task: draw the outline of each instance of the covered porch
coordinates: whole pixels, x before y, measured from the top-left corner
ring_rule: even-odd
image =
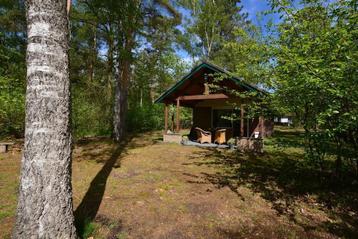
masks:
[[[237,145],[241,139],[255,139],[260,140],[268,134],[267,128],[268,122],[261,116],[255,118],[251,118],[245,113],[250,106],[250,101],[231,94],[223,90],[217,90],[214,92],[210,92],[209,85],[213,83],[213,74],[218,73],[227,73],[222,69],[214,65],[205,62],[194,68],[190,73],[161,95],[156,101],[158,103],[164,103],[164,129],[163,140],[167,142],[184,142],[180,132],[182,124],[181,123],[180,113],[183,107],[192,108],[192,119],[190,132],[186,140],[203,144],[214,144],[223,145],[228,143]],[[220,89],[228,88],[232,90],[241,91],[262,91],[243,82],[237,78],[234,77],[225,79],[218,83]],[[174,105],[175,109],[175,121],[172,130],[169,129],[169,109],[170,105]]]
[[[179,97],[176,104],[175,121],[174,133],[179,133],[181,129],[181,123],[180,112],[182,107],[188,107],[192,109],[192,129],[197,127],[214,134],[216,130],[223,129],[227,130],[226,134],[228,139],[235,137],[254,137],[255,132],[259,133],[258,137],[264,137],[265,134],[264,129],[264,121],[263,117],[253,118],[246,117],[245,108],[249,106],[245,104],[240,104],[240,109],[236,109],[232,105],[232,103],[228,103],[222,99],[228,99],[227,95],[221,94],[211,95],[206,96],[200,95],[194,95],[190,97]],[[169,128],[169,104],[165,104],[164,109],[164,132],[166,133],[171,131]],[[239,120],[233,118],[239,116]],[[195,101],[191,98],[195,98]]]

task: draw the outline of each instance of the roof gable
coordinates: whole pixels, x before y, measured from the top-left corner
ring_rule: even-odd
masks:
[[[218,66],[208,62],[203,61],[205,62],[203,62],[192,69],[191,72],[184,76],[181,80],[177,82],[167,90],[155,100],[155,103],[163,103],[165,99],[166,98],[173,94],[176,90],[189,80],[194,74],[205,68],[211,70],[216,73],[221,73],[229,75],[228,79],[232,81],[236,84],[241,86],[242,87],[246,90],[251,92],[255,91],[261,93],[265,93],[265,92],[258,88],[242,81],[242,79],[238,78],[228,71]]]

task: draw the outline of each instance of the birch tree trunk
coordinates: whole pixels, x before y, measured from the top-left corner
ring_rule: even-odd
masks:
[[[71,178],[71,150],[70,115],[70,87],[68,61],[68,21],[66,9],[66,0],[28,0],[26,5],[28,41],[27,52],[27,81],[26,104],[25,138],[24,153],[22,160],[21,175],[16,221],[12,238],[76,238],[73,213]]]

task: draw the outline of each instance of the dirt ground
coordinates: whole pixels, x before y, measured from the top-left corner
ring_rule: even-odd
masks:
[[[79,231],[83,237],[104,238],[169,238],[302,238],[358,238],[357,192],[350,187],[332,190],[322,186],[322,180],[318,183],[313,180],[315,173],[302,168],[303,151],[301,147],[300,135],[289,131],[281,131],[274,138],[267,140],[264,155],[248,155],[226,150],[205,149],[189,146],[161,143],[159,131],[132,137],[118,146],[106,138],[87,139],[76,143],[73,159],[73,194],[76,222]],[[4,238],[9,238],[14,219],[21,153],[19,148],[7,154],[0,154],[0,234]]]

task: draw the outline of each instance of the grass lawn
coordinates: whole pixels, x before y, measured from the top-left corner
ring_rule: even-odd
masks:
[[[299,131],[280,128],[273,137],[265,141],[265,153],[261,155],[240,154],[227,150],[206,149],[161,143],[159,131],[132,137],[119,146],[104,138],[91,139],[79,142],[75,145],[73,160],[73,193],[76,222],[83,237],[106,238],[179,238],[358,238],[358,184],[336,184],[327,173],[319,172],[303,163],[302,135]],[[6,154],[0,154],[0,235],[9,239],[14,219],[21,153],[19,149]]]

